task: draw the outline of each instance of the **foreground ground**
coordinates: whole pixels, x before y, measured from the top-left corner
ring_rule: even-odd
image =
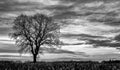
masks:
[[[0,70],[120,70],[120,61],[105,61],[98,63],[100,62],[85,61],[81,62],[83,61],[70,61],[56,62],[40,62],[36,63],[28,62],[23,63],[21,62],[4,61],[0,61]]]

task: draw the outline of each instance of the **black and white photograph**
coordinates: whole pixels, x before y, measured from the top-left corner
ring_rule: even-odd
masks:
[[[0,70],[120,70],[120,0],[0,0]]]

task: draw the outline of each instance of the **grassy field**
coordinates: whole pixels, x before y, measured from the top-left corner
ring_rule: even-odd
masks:
[[[29,62],[24,62],[24,63],[17,61],[16,62],[10,61],[0,61],[0,70],[120,70],[120,61],[105,61],[98,63],[100,62],[86,61],[66,61],[52,62],[39,62],[35,63]]]

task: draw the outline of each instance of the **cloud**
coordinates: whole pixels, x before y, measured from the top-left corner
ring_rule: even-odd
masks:
[[[114,39],[115,40],[119,42],[120,42],[120,34],[119,34],[115,36]]]
[[[82,13],[84,12],[71,11],[70,10],[69,12],[70,8],[69,10],[58,11],[58,10],[54,12],[54,14],[53,18],[61,20],[61,19],[65,19],[63,20],[68,19],[76,19],[80,17],[84,17],[95,14],[101,14],[101,13],[87,12]],[[59,10],[60,10],[60,9],[59,8]]]
[[[98,14],[90,11],[86,11],[88,9],[87,6],[86,8],[84,4],[76,5],[72,3],[72,4],[67,3],[70,5],[65,5],[67,4],[63,5],[57,5],[47,6],[42,9],[46,9],[52,11],[54,10],[53,14],[55,15],[53,17],[56,19],[61,19],[59,20],[64,19],[68,19],[75,18],[83,16],[89,16],[87,15]],[[60,4],[62,4],[61,2]],[[93,4],[94,4],[94,3],[93,2]],[[82,5],[83,5],[83,6],[82,7]],[[86,9],[86,10],[85,10],[85,9]]]
[[[114,38],[116,39],[114,40],[115,39],[111,39],[103,36],[95,36],[87,34],[67,34],[63,35],[64,38],[74,38],[80,41],[75,43],[76,44],[70,44],[73,45],[79,45],[88,44],[93,46],[94,47],[102,47],[100,46],[105,47],[119,47],[120,45],[120,43],[116,41],[115,40],[120,40],[119,39],[120,36],[119,35]],[[72,40],[73,39],[71,39],[71,40]],[[82,41],[84,42],[81,42]]]
[[[119,47],[120,45],[120,43],[116,42],[112,42],[111,40],[88,40],[87,44],[92,44],[94,46],[92,47],[97,47],[101,46],[106,47]]]
[[[116,1],[112,2],[104,3],[100,6],[98,6],[102,8],[89,7],[91,8],[88,7],[88,11],[92,11],[90,12],[94,13],[88,16],[87,15],[87,19],[91,22],[95,22],[104,23],[105,25],[114,26],[112,27],[116,26],[119,26],[120,24],[120,23],[118,22],[120,22],[119,19],[120,19],[119,14],[120,16],[120,13],[118,12],[120,8],[119,9],[120,5],[119,6],[120,2],[119,1]],[[90,4],[89,2],[88,4]],[[92,4],[94,4],[93,2]]]
[[[93,7],[91,8],[95,7],[99,7],[105,3],[101,1],[100,2],[98,1],[94,1],[96,2],[86,3],[85,6],[88,7]]]
[[[33,9],[38,6],[39,6],[39,4],[34,2],[33,3],[29,2],[25,2],[21,3],[16,1],[10,0],[12,1],[5,0],[1,1],[5,3],[1,4],[0,3],[1,9],[0,7],[1,11],[0,12],[5,12],[18,11],[23,11],[31,9]]]
[[[18,53],[18,50],[14,49],[9,49],[11,50],[5,49],[0,49],[0,53],[7,53],[5,52],[12,53]],[[4,44],[4,46],[5,46],[5,45]]]
[[[59,14],[57,14],[53,16],[55,19],[60,19],[58,20],[63,19],[69,19],[74,18],[78,16],[79,16],[81,15],[75,12],[69,11],[68,12],[64,12]]]
[[[65,3],[63,2],[67,3],[71,2],[76,4],[77,2],[77,4],[80,3],[85,3],[95,1],[100,1],[98,0],[61,0],[62,3]]]
[[[71,9],[73,6],[74,5],[67,5],[69,6],[63,5],[53,5],[44,7],[45,9],[52,10],[61,11],[59,12]]]
[[[73,38],[82,37],[84,38],[79,38],[79,40],[84,40],[90,42],[87,44],[93,44],[95,46],[103,46],[107,47],[105,46],[114,47],[119,47],[120,44],[116,42],[113,42],[113,40],[109,41],[108,38],[111,38],[107,35],[111,35],[114,36],[113,32],[114,33],[119,33],[119,29],[118,26],[120,25],[119,22],[119,12],[117,12],[119,8],[119,1],[116,1],[118,0],[112,2],[111,0],[104,0],[100,1],[96,0],[91,0],[87,1],[89,0],[84,1],[78,0],[65,0],[60,2],[65,2],[65,3],[69,2],[74,3],[70,6],[65,6],[67,7],[62,6],[58,7],[59,6],[55,6],[52,8],[49,9],[56,10],[54,13],[57,13],[52,17],[58,18],[60,20],[66,20],[62,23],[68,25],[65,28],[61,29],[61,32],[65,33],[67,35],[63,35],[65,39],[66,38]],[[74,21],[77,19],[80,20],[82,19],[83,21],[78,22]],[[78,43],[78,41],[72,39],[70,40],[76,41],[79,45],[82,43]],[[69,19],[74,19],[71,21],[67,20]],[[78,1],[79,5],[75,3],[77,3]],[[62,10],[64,11],[59,11]],[[82,22],[85,21],[87,22]],[[79,3],[80,2],[82,3]],[[75,25],[76,24],[78,25]],[[86,34],[83,34],[84,33]],[[86,39],[88,40],[85,40]]]
[[[12,30],[10,27],[0,27],[0,36],[8,36],[9,33],[13,31]]]
[[[85,55],[85,53],[81,52],[77,52],[66,50],[62,49],[50,48],[43,47],[40,49],[44,52],[47,51],[45,52],[52,53],[60,54],[64,53],[77,55],[81,55],[79,54]]]
[[[55,0],[57,1],[53,0],[13,0],[21,3],[29,3],[27,2],[34,3],[41,3],[45,5],[54,5],[59,4],[59,1]]]
[[[120,19],[119,21],[120,18],[116,18],[116,14],[114,13],[111,14],[107,13],[104,15],[106,16],[98,17],[93,16],[89,18],[90,22],[97,22],[104,23],[104,24],[112,26],[116,26],[120,25]],[[101,16],[101,15],[100,14],[100,16]],[[110,15],[112,16],[109,16]]]
[[[83,37],[81,38],[105,38],[101,36],[95,36],[87,34],[63,34],[62,37],[68,38],[72,38],[70,37],[74,38],[78,37],[77,38]]]
[[[89,54],[91,51],[97,51],[99,48],[97,50],[93,47],[119,47],[120,43],[119,43],[116,41],[118,37],[117,36],[115,40],[111,39],[111,35],[113,37],[118,33],[120,29],[118,25],[120,25],[119,22],[119,3],[117,4],[116,0],[75,0],[34,0],[1,0],[0,3],[0,16],[0,36],[7,36],[8,33],[12,31],[11,28],[12,25],[10,24],[14,18],[21,14],[22,13],[30,15],[37,13],[43,13],[52,15],[54,19],[56,19],[60,21],[60,23],[65,24],[65,26],[61,28],[62,38],[64,39],[63,42],[63,48],[64,46],[68,46],[68,49],[51,49],[47,48],[43,49],[50,53],[55,53],[60,54],[58,53],[65,54],[63,53],[72,54],[84,54],[80,51],[86,51],[86,52],[90,51]],[[7,49],[11,49],[12,45],[6,44],[9,43],[7,40],[1,40],[0,46],[2,46],[1,49],[6,52],[7,52]],[[91,48],[84,48],[85,45],[94,46],[90,49]],[[15,51],[13,50],[8,50],[8,52]],[[84,49],[80,50],[82,46],[83,48]],[[69,46],[72,46],[73,48],[70,47]],[[73,49],[75,51],[71,51]],[[102,50],[99,50],[102,52],[103,48]],[[79,51],[76,52],[76,49],[77,50]],[[10,48],[7,47],[11,46],[10,47]],[[93,53],[97,54],[94,52],[93,52]],[[97,55],[99,53],[98,51]],[[77,47],[74,46],[79,46]],[[71,50],[67,50],[70,49],[71,49]],[[14,49],[13,47],[12,49]],[[96,50],[93,50],[94,49]]]
[[[3,17],[8,18],[12,18],[16,17],[21,14],[23,13],[24,14],[28,14],[24,12],[30,11],[29,12],[28,15],[31,15],[29,14],[30,12],[32,16],[33,12],[36,13],[38,9],[39,10],[43,8],[42,7],[46,6],[43,4],[45,2],[38,2],[35,0],[36,1],[32,0],[10,0],[12,1],[6,0],[1,0],[0,3],[0,11],[1,9],[0,14],[1,16],[0,17],[5,18]]]
[[[102,36],[95,36],[87,34],[66,34],[62,36],[65,38],[71,38],[71,41],[73,37],[74,38],[78,40],[80,40],[74,44],[77,45],[81,45],[79,46],[84,45],[88,45],[86,44],[91,45],[94,47],[116,47],[114,48],[120,47],[120,41],[119,43],[120,40],[119,39],[120,35],[118,35],[114,37],[111,38]],[[71,43],[71,45],[72,45],[72,44]]]
[[[0,53],[14,53],[18,52],[18,47],[14,47],[16,46],[13,44],[9,44],[1,43],[0,41]]]
[[[65,5],[59,5],[47,6],[42,9],[44,9],[48,10],[53,11],[53,18],[56,19],[60,19],[58,20],[64,19],[68,19],[76,17],[82,15],[76,12],[71,10],[71,9],[75,7],[71,4],[72,5],[67,5],[67,7],[65,3]],[[62,4],[62,3],[61,2],[61,4]]]
[[[64,2],[62,3],[67,2],[65,3],[71,2],[79,4],[81,3],[85,3],[97,1],[100,2],[98,1],[108,2],[112,2],[113,0],[61,0],[61,2]],[[115,0],[113,1],[118,1],[120,0]]]
[[[74,45],[72,46],[77,45],[81,45],[85,43],[72,43],[74,44],[67,43],[63,43],[62,46],[65,45]]]

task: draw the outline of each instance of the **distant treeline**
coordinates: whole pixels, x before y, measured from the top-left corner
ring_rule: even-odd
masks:
[[[0,70],[120,70],[120,61],[118,60],[111,60],[109,61],[104,61],[100,62],[94,61],[64,61],[50,62],[39,62],[35,63],[29,62],[25,62],[23,63],[19,61],[0,61]]]

